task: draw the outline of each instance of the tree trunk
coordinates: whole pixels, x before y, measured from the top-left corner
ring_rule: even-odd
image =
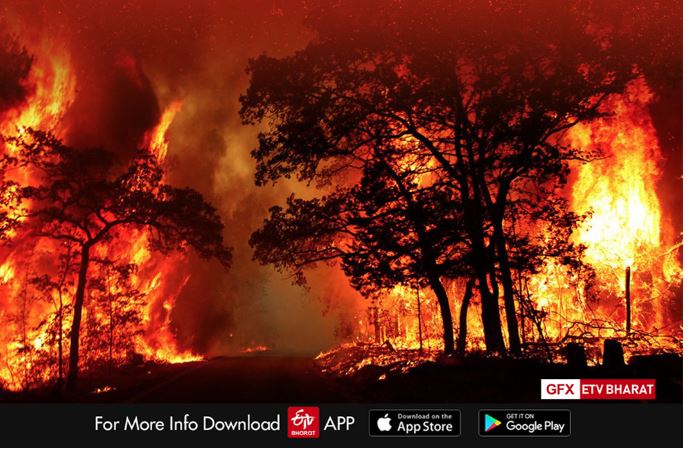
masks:
[[[498,304],[498,286],[494,287],[494,293],[489,288],[489,282],[490,266],[493,270],[493,262],[487,262],[488,254],[485,246],[483,226],[484,218],[478,184],[474,182],[473,190],[475,198],[465,206],[465,218],[471,245],[471,261],[479,287],[481,302],[481,315],[483,324],[484,338],[487,351],[505,354],[505,345],[501,328],[501,321]]]
[[[496,297],[488,290],[487,285],[488,284],[486,275],[480,275],[479,280],[482,310],[482,317],[484,332],[486,349],[490,352],[505,353],[505,345],[501,328],[500,316]]]
[[[84,302],[88,268],[90,259],[90,246],[84,245],[81,251],[81,259],[75,296],[74,301],[72,327],[70,335],[70,345],[69,368],[67,379],[67,384],[68,388],[73,389],[76,383],[78,377],[79,345],[80,328],[83,306]]]
[[[389,173],[396,183],[401,193],[407,204],[407,214],[412,222],[417,234],[421,252],[421,259],[426,272],[429,283],[437,298],[442,319],[444,347],[444,353],[448,355],[454,353],[455,349],[455,344],[453,334],[453,323],[450,308],[450,303],[445,289],[440,279],[440,274],[437,268],[437,259],[433,247],[433,243],[427,238],[426,229],[426,215],[424,214],[422,205],[418,205],[402,180],[388,164],[387,167]]]
[[[480,236],[473,241],[473,266],[476,274],[481,300],[481,316],[483,324],[484,337],[486,348],[488,352],[495,352],[503,354],[505,351],[505,345],[501,328],[501,321],[498,304],[498,293],[493,293],[489,290],[488,273],[487,263],[485,261],[486,252]]]
[[[64,377],[63,372],[63,311],[62,288],[60,286],[59,291],[59,299],[58,322],[58,387],[62,386]]]
[[[422,315],[420,298],[419,291],[419,282],[416,288],[417,305],[418,325],[419,338],[420,352],[423,352],[423,344],[422,321]]]
[[[501,221],[494,222],[494,238],[496,249],[496,255],[499,263],[504,299],[504,303],[509,341],[509,349],[511,353],[518,355],[521,353],[521,344],[519,332],[519,327],[515,305],[513,283],[512,277],[510,269],[510,264],[503,231]]]
[[[629,336],[631,332],[632,318],[631,293],[631,267],[627,266],[625,270],[625,287],[626,309],[626,336]]]
[[[113,347],[114,319],[113,302],[111,298],[113,294],[110,294],[109,307],[109,366],[111,370],[113,367]]]
[[[439,304],[443,330],[444,354],[449,355],[455,352],[455,344],[453,334],[453,325],[449,299],[445,289],[438,276],[430,276],[428,279],[431,286],[437,297],[438,304]]]
[[[64,326],[64,303],[63,294],[65,282],[69,273],[71,261],[73,242],[68,242],[65,256],[64,269],[58,287],[58,299],[59,303],[58,308],[58,377],[57,388],[62,389],[64,382],[64,334],[63,330]]]
[[[467,284],[461,304],[459,316],[459,332],[457,346],[457,351],[459,355],[463,355],[466,349],[467,333],[467,316],[469,305],[472,295],[472,291],[474,287],[474,279],[470,278]]]

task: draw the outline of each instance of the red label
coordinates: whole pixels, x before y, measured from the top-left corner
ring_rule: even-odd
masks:
[[[656,381],[653,379],[582,379],[580,382],[580,394],[579,398],[585,400],[593,399],[604,400],[654,400],[656,397]]]
[[[319,418],[319,407],[289,407],[287,414],[288,422],[287,433],[289,438],[319,438],[320,429]]]

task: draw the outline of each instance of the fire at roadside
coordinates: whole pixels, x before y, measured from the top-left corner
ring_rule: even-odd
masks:
[[[472,352],[461,357],[445,357],[439,351],[397,350],[389,343],[382,345],[351,343],[319,355],[316,361],[324,375],[354,390],[360,399],[372,402],[424,403],[433,402],[439,403],[452,402],[458,403],[491,401],[497,403],[535,402],[540,400],[540,379],[553,378],[648,378],[657,380],[657,401],[678,402],[682,400],[682,356],[674,353],[653,353],[649,355],[632,355],[626,363],[621,344],[610,339],[601,350],[602,360],[597,364],[587,366],[583,347],[567,347],[560,350],[558,362],[551,363],[535,358],[503,358],[479,352]]]

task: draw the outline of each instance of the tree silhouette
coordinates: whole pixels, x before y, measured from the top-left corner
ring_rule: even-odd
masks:
[[[143,332],[141,315],[146,293],[133,286],[130,278],[138,269],[136,265],[130,263],[120,264],[107,257],[103,258],[92,258],[92,262],[97,265],[96,277],[89,277],[89,291],[91,295],[91,305],[95,305],[96,314],[91,316],[92,324],[92,343],[88,348],[92,350],[107,350],[107,362],[110,369],[114,367],[116,359],[125,353],[129,355],[134,353],[135,339]],[[98,313],[102,314],[104,322],[97,320]]]
[[[293,272],[299,284],[305,282],[304,269],[319,262],[337,260],[354,287],[364,295],[374,296],[397,285],[428,287],[435,293],[441,313],[445,354],[454,352],[453,323],[449,299],[441,277],[458,277],[466,272],[464,237],[448,190],[418,182],[420,164],[399,164],[399,159],[386,160],[396,151],[385,147],[384,152],[369,156],[376,164],[367,164],[358,183],[348,188],[340,187],[333,193],[323,197],[307,200],[290,197],[285,210],[278,206],[271,208],[271,214],[262,227],[252,235],[250,242],[255,249],[255,257],[263,264],[275,264],[278,269]]]
[[[259,57],[248,65],[252,84],[241,99],[243,120],[248,123],[266,122],[271,128],[259,135],[259,144],[253,153],[257,162],[256,181],[261,184],[292,176],[324,186],[334,186],[343,173],[373,163],[374,150],[393,148],[392,142],[404,143],[405,159],[420,159],[441,183],[433,186],[448,190],[468,248],[465,255],[479,291],[486,348],[490,351],[505,352],[499,304],[503,299],[510,351],[518,354],[521,348],[514,292],[512,253],[517,253],[518,237],[507,232],[515,206],[529,203],[560,203],[562,198],[549,198],[557,182],[565,183],[569,161],[594,157],[565,145],[562,134],[577,123],[600,116],[599,106],[608,95],[621,91],[634,74],[628,59],[615,52],[612,37],[595,33],[574,7],[566,8],[544,2],[464,2],[459,6],[430,1],[401,7],[395,1],[371,11],[357,3],[314,8],[308,20],[318,37],[303,50],[284,58]],[[550,210],[561,215],[548,220],[566,222],[568,213],[564,208]],[[520,238],[538,231],[521,229]],[[400,157],[394,153],[382,159],[389,162]]]
[[[80,329],[92,247],[113,240],[116,234],[135,229],[147,228],[150,248],[164,253],[192,248],[203,258],[216,258],[225,265],[230,265],[231,252],[223,243],[223,225],[214,208],[205,201],[200,194],[189,188],[176,188],[164,183],[162,179],[163,172],[155,157],[146,151],[138,151],[128,164],[118,163],[112,154],[100,149],[82,150],[67,147],[50,134],[39,131],[29,130],[17,137],[7,140],[13,152],[7,152],[0,161],[0,169],[4,177],[0,186],[3,216],[0,225],[0,237],[9,238],[13,236],[47,238],[62,242],[72,242],[78,253],[78,273],[73,305],[73,316],[70,337],[69,368],[67,378],[68,385],[73,387],[78,375]],[[16,177],[22,173],[29,177]]]
[[[49,329],[52,340],[57,346],[55,364],[57,368],[57,387],[62,387],[64,380],[64,320],[66,316],[67,307],[64,299],[68,291],[70,282],[68,276],[74,273],[74,263],[75,257],[73,251],[75,247],[72,242],[68,241],[64,243],[63,249],[60,253],[58,271],[56,275],[44,274],[28,279],[28,283],[36,288],[43,296],[47,300],[53,305],[54,311],[51,319],[49,319],[50,325]]]

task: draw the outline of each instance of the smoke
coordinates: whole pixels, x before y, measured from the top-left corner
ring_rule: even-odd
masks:
[[[97,64],[86,62],[87,69],[79,71],[77,75],[78,93],[72,106],[63,119],[68,126],[68,132],[64,138],[70,145],[81,148],[103,147],[118,154],[126,154],[136,149],[144,133],[157,123],[160,111],[154,88],[135,58],[122,52],[118,55],[112,55],[113,59]],[[82,82],[93,79],[94,83]]]
[[[32,60],[26,51],[20,48],[18,43],[10,37],[4,36],[0,33],[0,114],[22,102],[26,97],[30,89],[25,82],[31,66]]]
[[[171,316],[181,347],[211,355],[235,353],[248,346],[266,345],[276,352],[312,354],[331,346],[336,342],[334,332],[343,312],[365,307],[359,296],[345,285],[345,278],[338,270],[328,267],[313,274],[311,291],[293,285],[285,276],[251,261],[252,251],[247,243],[251,233],[261,225],[269,207],[282,202],[290,192],[301,190],[297,185],[284,183],[271,187],[256,188],[253,181],[254,164],[250,156],[258,129],[240,125],[238,98],[248,84],[245,68],[249,58],[265,53],[284,56],[304,46],[311,37],[303,26],[304,6],[296,1],[221,2],[209,1],[179,2],[122,2],[87,4],[59,0],[50,2],[12,1],[0,21],[11,23],[29,44],[49,35],[68,49],[77,84],[76,98],[63,118],[65,142],[76,147],[104,147],[125,157],[141,143],[144,133],[156,125],[162,110],[174,100],[183,104],[169,130],[168,180],[171,184],[196,189],[218,209],[224,221],[226,242],[234,248],[234,264],[228,271],[215,262],[202,261],[191,254],[180,270],[185,274],[167,274],[166,278],[190,277],[177,300]],[[0,92],[0,103],[22,98],[19,84],[8,96]],[[0,76],[4,80],[7,67],[18,65],[0,63]]]

